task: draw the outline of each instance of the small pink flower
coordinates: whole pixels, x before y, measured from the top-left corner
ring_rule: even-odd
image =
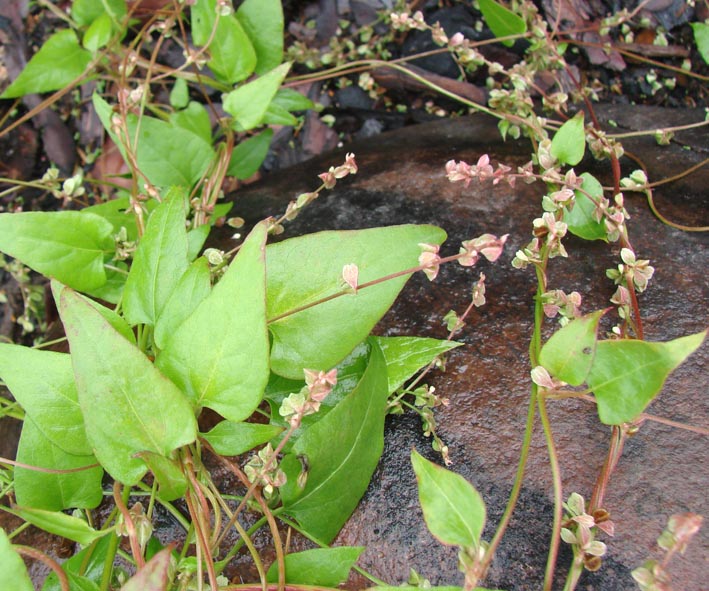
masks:
[[[333,369],[328,372],[304,369],[305,379],[309,394],[309,399],[317,403],[321,402],[325,399],[337,382],[337,370]]]
[[[318,176],[322,181],[326,189],[332,189],[336,184],[337,178],[334,173],[334,169],[332,166],[329,171],[324,173],[319,174]]]
[[[342,272],[342,277],[346,284],[352,289],[354,293],[357,293],[358,283],[358,274],[359,270],[356,264],[348,264],[344,266]]]
[[[481,272],[479,279],[476,283],[473,288],[472,297],[472,301],[475,307],[480,307],[485,304],[486,300],[485,295],[485,282],[486,276]]]
[[[459,46],[463,44],[465,40],[465,38],[462,33],[458,32],[457,32],[450,38],[449,42],[449,46],[451,47],[455,47]]]
[[[474,175],[478,177],[481,180],[485,180],[488,178],[492,178],[494,173],[493,168],[490,164],[490,160],[488,154],[483,154],[479,159],[477,163],[474,168]]]
[[[434,280],[439,272],[440,258],[438,254],[439,246],[424,243],[420,243],[419,247],[423,250],[418,260],[419,264],[423,267],[423,271],[431,282]]]

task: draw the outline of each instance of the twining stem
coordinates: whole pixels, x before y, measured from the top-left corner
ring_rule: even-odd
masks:
[[[266,574],[266,570],[256,547],[253,542],[250,534],[251,530],[245,530],[237,518],[231,522],[244,544],[247,548],[253,560],[263,587],[267,584]],[[231,558],[240,549],[242,544],[237,542],[230,550],[225,559],[217,563],[220,572]],[[214,496],[216,500],[222,508],[226,515],[232,517],[231,511],[223,496],[214,488]],[[259,521],[259,527],[265,523],[267,519],[263,518]],[[214,486],[210,480],[210,488]]]
[[[65,572],[57,562],[49,556],[34,548],[22,545],[13,545],[13,547],[18,553],[33,559],[41,561],[49,567],[57,576],[62,591],[70,591],[70,587],[68,578]]]
[[[206,566],[212,591],[217,591],[218,587],[212,554],[207,533],[210,526],[209,521],[210,512],[208,503],[201,490],[195,474],[193,461],[188,449],[184,449],[185,459],[183,463],[184,473],[190,484],[185,495],[186,500],[198,542],[197,546],[198,556],[198,570],[203,561]],[[205,556],[200,561],[200,548]],[[195,496],[200,506],[195,504]],[[203,584],[201,574],[199,584]]]
[[[613,425],[608,452],[602,468],[599,474],[590,499],[588,512],[592,514],[595,510],[602,507],[605,493],[611,475],[614,470],[621,455],[627,435],[624,429],[619,426]]]

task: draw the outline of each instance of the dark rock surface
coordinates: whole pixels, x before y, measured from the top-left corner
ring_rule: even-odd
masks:
[[[446,337],[441,319],[449,309],[464,310],[479,271],[486,273],[488,304],[472,315],[460,339],[467,344],[450,355],[446,372],[427,380],[452,402],[437,414],[441,436],[450,447],[454,469],[476,485],[488,505],[487,540],[502,513],[514,477],[530,386],[527,353],[535,285],[531,270],[517,271],[509,265],[515,251],[529,241],[532,219],[540,214],[541,185],[451,185],[445,178],[444,163],[452,157],[474,163],[483,152],[508,165],[522,165],[529,157],[529,149],[516,142],[501,143],[493,122],[477,117],[449,120],[402,129],[301,164],[235,195],[236,213],[251,223],[266,215],[279,215],[289,199],[318,186],[316,174],[342,162],[346,151],[355,152],[361,171],[318,200],[286,229],[286,236],[326,229],[347,229],[412,222],[440,224],[450,235],[442,254],[456,253],[460,241],[487,232],[510,235],[507,248],[497,264],[483,264],[472,271],[455,266],[445,267],[432,285],[422,276],[414,277],[378,329],[381,334]],[[601,572],[585,573],[577,589],[627,590],[635,588],[629,572],[650,556],[659,557],[654,543],[670,515],[688,511],[708,515],[706,436],[649,422],[627,444],[604,502],[617,526],[615,538],[604,538],[610,548]],[[453,549],[442,548],[426,531],[419,509],[409,456],[412,446],[431,459],[435,457],[414,416],[389,418],[384,455],[363,502],[338,537],[337,544],[368,546],[359,563],[374,574],[396,585],[406,580],[411,566],[438,584],[462,584]],[[657,221],[641,195],[627,194],[625,203],[631,215],[630,236],[639,258],[649,258],[657,270],[649,288],[640,298],[647,340],[667,340],[706,329],[709,288],[706,274],[709,240],[705,234],[680,232]],[[523,492],[510,528],[485,583],[487,587],[514,590],[540,589],[551,525],[551,481],[541,429],[537,424]],[[564,497],[575,490],[588,498],[607,449],[609,433],[586,402],[550,402],[551,421],[563,471]],[[569,260],[553,259],[551,286],[583,293],[585,312],[606,307],[614,289],[604,270],[617,265],[617,248],[568,238]],[[709,423],[709,346],[706,342],[670,379],[648,412],[678,421],[706,427]],[[709,167],[701,168],[690,176],[658,188],[654,199],[661,212],[672,221],[693,225],[709,224]],[[658,147],[652,139],[628,139],[626,148],[647,165],[652,181],[669,177],[705,159],[706,141],[679,134],[672,146]],[[671,565],[675,590],[700,591],[708,578],[709,529],[704,527],[683,557],[676,557]],[[654,128],[679,113],[632,108],[605,113],[599,109],[600,120],[614,119],[622,129]],[[219,232],[212,243],[227,249],[232,243],[228,227]],[[556,587],[560,588],[571,553],[562,553]],[[701,113],[683,112],[686,122],[702,120]],[[577,170],[603,168],[586,160]],[[624,157],[625,172],[638,167]],[[351,588],[366,586],[365,580],[355,580]]]

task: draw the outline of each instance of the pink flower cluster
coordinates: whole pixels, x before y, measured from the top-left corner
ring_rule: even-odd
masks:
[[[489,179],[493,179],[493,185],[497,184],[504,179],[512,186],[514,186],[515,180],[515,176],[507,174],[511,171],[511,168],[499,163],[497,169],[493,169],[488,154],[483,154],[474,166],[462,161],[456,162],[455,160],[451,160],[446,163],[445,168],[448,179],[452,182],[463,181],[466,188],[474,178],[483,181]]]
[[[323,182],[325,189],[332,189],[336,184],[337,180],[341,179],[351,174],[357,174],[358,168],[355,159],[355,155],[347,152],[344,164],[337,167],[332,167],[326,172],[318,175]]]

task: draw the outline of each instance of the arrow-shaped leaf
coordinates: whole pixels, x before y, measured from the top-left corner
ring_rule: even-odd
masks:
[[[186,393],[195,408],[209,406],[231,421],[241,421],[248,417],[260,403],[269,375],[269,345],[266,324],[265,281],[265,256],[266,224],[262,223],[255,227],[244,242],[239,252],[220,281],[167,341],[157,360],[158,367]]]
[[[659,393],[668,375],[701,345],[708,332],[706,331],[662,343],[653,343],[636,340],[611,340],[598,342],[595,358],[587,380],[589,387],[594,393],[597,401],[600,420],[606,424],[616,425],[634,420]]]
[[[114,478],[125,484],[134,485],[148,469],[143,461],[135,457],[136,452],[149,451],[167,456],[175,449],[194,441],[197,431],[196,421],[188,400],[176,386],[163,376],[140,350],[122,336],[89,304],[72,290],[66,288],[61,292],[59,309],[69,342],[79,401],[85,421],[87,434],[99,461]]]

